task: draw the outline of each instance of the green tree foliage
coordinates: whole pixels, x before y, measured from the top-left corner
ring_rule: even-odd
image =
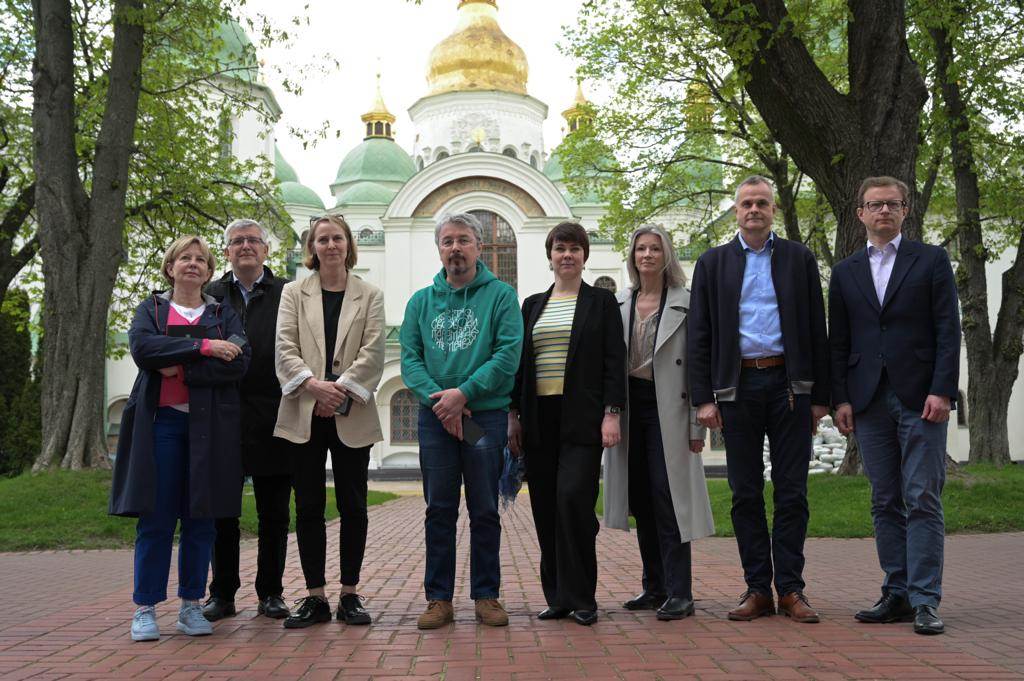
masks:
[[[28,296],[24,291],[13,290],[8,293],[0,310],[0,357],[4,358],[0,366],[0,476],[11,476],[19,474],[31,463],[38,451],[40,437],[39,396],[39,383],[32,365],[32,342],[29,327],[29,309]]]

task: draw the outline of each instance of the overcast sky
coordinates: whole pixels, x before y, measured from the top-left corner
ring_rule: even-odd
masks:
[[[295,38],[286,46],[256,47],[264,64],[263,79],[271,86],[284,112],[277,126],[278,145],[303,182],[328,201],[330,184],[344,155],[363,140],[363,125],[358,117],[372,106],[378,62],[382,77],[382,91],[386,105],[396,117],[396,141],[407,151],[411,150],[415,134],[406,110],[427,92],[426,69],[430,50],[454,29],[459,0],[424,0],[419,6],[405,0],[309,0],[309,25],[294,26],[290,22],[303,3],[277,0],[248,0],[245,10],[247,16],[265,15]],[[573,24],[582,0],[498,0],[498,20],[505,33],[525,50],[529,63],[528,93],[550,106],[544,132],[547,151],[558,145],[564,123],[559,113],[570,105],[575,91],[574,66],[558,49],[564,26]],[[306,79],[304,92],[299,98],[286,93],[280,82],[282,77],[295,74],[307,63],[324,63],[324,55],[337,59],[341,68]],[[289,127],[316,128],[325,120],[331,125],[327,138],[304,150],[300,141],[289,136]],[[270,65],[277,65],[284,73],[277,73]]]

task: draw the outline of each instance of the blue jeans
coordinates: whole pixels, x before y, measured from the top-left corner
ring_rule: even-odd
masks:
[[[503,466],[503,452],[507,439],[507,413],[502,410],[475,411],[471,418],[485,430],[485,436],[474,446],[456,439],[447,433],[430,408],[421,405],[418,417],[418,431],[424,494],[427,506],[425,519],[426,563],[424,583],[427,600],[453,601],[456,565],[456,528],[459,510],[461,485],[465,483],[467,507],[470,519],[470,549],[471,599],[498,599],[500,584],[500,543],[501,529],[498,510],[498,484]]]
[[[912,606],[927,605],[937,606],[941,598],[944,540],[944,519],[941,496],[945,480],[946,422],[934,423],[922,419],[919,411],[906,409],[883,374],[878,390],[866,409],[855,415],[855,431],[866,473],[872,488],[872,512],[879,563],[885,574],[882,590],[908,597]]]
[[[167,599],[167,586],[174,535],[179,518],[181,523],[178,562],[179,587],[178,596],[183,599],[198,600],[204,596],[211,551],[215,537],[214,518],[193,519],[189,517],[189,415],[166,406],[158,410],[153,426],[156,475],[156,495],[154,511],[138,517],[134,559],[134,586],[133,601],[138,605],[154,605]]]

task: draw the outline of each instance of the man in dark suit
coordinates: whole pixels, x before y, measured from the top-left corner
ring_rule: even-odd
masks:
[[[829,405],[828,348],[823,299],[817,262],[805,245],[777,237],[771,229],[775,205],[770,180],[754,175],[738,185],[735,206],[739,232],[729,244],[711,249],[699,258],[694,271],[688,327],[688,369],[691,403],[698,406],[698,422],[710,428],[721,428],[725,437],[728,477],[733,497],[731,514],[747,587],[738,607],[729,612],[729,620],[751,620],[775,612],[772,583],[779,596],[779,611],[799,622],[814,623],[820,620],[803,594],[803,549],[809,515],[806,490],[813,431]],[[774,507],[773,528],[769,535],[763,499],[764,474],[763,445],[766,434],[769,438]]]
[[[290,519],[291,464],[281,440],[272,436],[282,392],[274,368],[277,314],[285,279],[276,277],[264,263],[268,255],[268,232],[254,220],[238,219],[229,224],[225,231],[225,256],[232,268],[219,279],[210,283],[205,293],[232,306],[242,319],[252,351],[249,368],[239,387],[241,402],[241,448],[245,473],[252,478],[258,521],[258,547],[256,587],[259,614],[276,619],[288,617],[289,611],[282,597],[288,531]],[[214,621],[236,614],[235,593],[240,588],[239,561],[240,528],[238,518],[217,518],[212,560],[213,577],[209,586],[210,594],[203,611],[207,620]]]
[[[868,177],[858,192],[858,216],[867,229],[868,246],[835,265],[831,280],[829,313],[831,334],[832,392],[838,428],[845,434],[855,432],[872,490],[872,509],[879,560],[885,574],[881,599],[871,608],[856,613],[856,620],[872,623],[914,620],[914,630],[922,634],[940,634],[945,629],[936,612],[941,598],[944,528],[941,494],[944,482],[947,422],[958,385],[960,337],[957,295],[953,273],[946,251],[941,248],[901,238],[901,226],[907,214],[909,191],[905,184],[892,177]]]

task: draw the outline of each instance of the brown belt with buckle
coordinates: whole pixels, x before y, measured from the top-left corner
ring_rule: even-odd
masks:
[[[762,358],[742,359],[740,364],[744,368],[751,368],[764,369],[773,367],[782,366],[786,363],[783,355]]]

